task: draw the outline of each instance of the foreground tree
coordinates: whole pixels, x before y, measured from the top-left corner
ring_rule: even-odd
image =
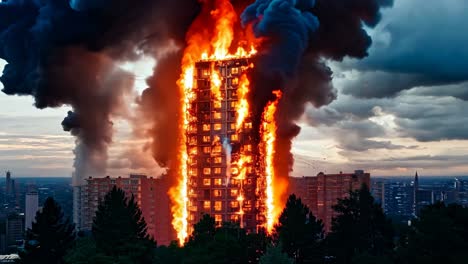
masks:
[[[74,225],[70,223],[69,219],[64,219],[64,215],[61,208],[52,197],[48,197],[45,202],[42,210],[38,211],[35,218],[35,222],[32,223],[32,228],[26,231],[25,246],[24,251],[20,252],[21,263],[48,264],[63,263],[63,258],[67,250],[72,247],[75,240]]]
[[[412,263],[416,264],[429,263],[427,264],[436,263],[452,264],[459,263],[468,263],[468,208],[465,208],[460,205],[452,204],[447,206],[441,202],[424,208],[421,210],[419,218],[414,220],[410,228],[408,233],[402,240],[397,251],[398,259],[398,263]]]
[[[323,225],[321,220],[317,220],[310,211],[308,207],[302,203],[302,201],[293,194],[289,197],[285,207],[279,218],[279,223],[275,226],[274,235],[275,243],[282,244],[283,251],[297,263],[318,263],[323,261],[323,256],[321,244],[323,237]]]
[[[292,264],[294,263],[293,259],[289,258],[289,257],[286,253],[282,252],[282,247],[281,242],[280,244],[275,246],[273,245],[268,246],[266,252],[260,259],[259,264]]]
[[[350,192],[349,197],[343,199],[339,199],[337,204],[333,208],[338,213],[337,217],[333,219],[331,233],[327,236],[326,245],[329,255],[335,263],[383,263],[390,262],[393,249],[393,227],[390,220],[386,217],[380,205],[376,204],[366,185],[363,185],[360,190]]]
[[[239,264],[248,263],[248,252],[247,235],[244,229],[240,228],[238,224],[226,222],[220,227],[216,227],[214,218],[208,215],[204,215],[202,219],[194,227],[194,231],[184,249],[185,253],[183,263],[190,264],[206,263],[215,264],[222,264],[226,263]]]
[[[78,239],[76,243],[75,247],[67,253],[64,258],[66,264],[113,264],[114,262],[112,258],[105,255],[97,250],[96,243],[92,238],[88,237]]]
[[[93,222],[92,233],[96,244],[97,250],[107,256],[112,257],[115,263],[151,263],[154,249],[156,246],[155,242],[151,239],[147,233],[147,227],[141,211],[135,201],[133,196],[129,199],[126,198],[124,191],[115,187],[105,196],[104,201],[99,206]]]

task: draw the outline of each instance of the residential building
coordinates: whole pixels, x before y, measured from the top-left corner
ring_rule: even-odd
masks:
[[[303,200],[305,204],[309,207],[314,215],[315,216],[323,221],[325,232],[330,232],[331,230],[332,219],[336,216],[336,212],[331,207],[337,203],[338,199],[342,199],[348,196],[350,191],[360,189],[363,184],[370,186],[370,174],[361,170],[357,170],[353,173],[325,174],[321,172],[315,177],[290,178],[290,182],[289,193],[294,193]]]

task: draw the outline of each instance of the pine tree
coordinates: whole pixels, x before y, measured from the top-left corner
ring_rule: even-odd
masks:
[[[64,215],[60,206],[55,201],[53,198],[49,197],[45,202],[42,210],[37,212],[35,220],[32,224],[32,228],[27,230],[26,235],[24,251],[20,252],[21,263],[48,264],[63,263],[63,258],[67,250],[73,246],[75,237],[74,229],[74,225],[70,223],[69,219],[64,219]]]
[[[397,250],[398,261],[396,262],[405,264],[413,263],[417,264],[430,263],[440,263],[449,264],[468,263],[468,209],[456,204],[446,205],[440,202],[421,209],[419,218],[413,220],[408,232],[403,238]]]
[[[389,262],[393,251],[393,227],[390,220],[386,217],[380,205],[376,204],[366,185],[363,185],[360,190],[350,192],[349,197],[343,199],[339,199],[337,204],[333,208],[339,214],[332,222],[332,231],[327,237],[326,244],[330,254],[336,263],[367,263],[375,261],[377,258],[379,263]]]
[[[114,187],[105,197],[102,203],[99,205],[93,222],[92,233],[96,243],[97,249],[107,256],[113,257],[116,263],[151,263],[152,254],[156,244],[147,233],[147,227],[141,211],[135,201],[133,196],[129,199],[127,199],[123,190]]]
[[[267,247],[266,253],[262,256],[260,257],[259,264],[294,264],[294,262],[287,254],[282,252],[282,247],[281,242],[279,245],[275,246],[271,245]]]
[[[302,203],[302,201],[293,194],[288,199],[286,205],[279,218],[279,223],[275,226],[274,235],[276,243],[281,243],[284,251],[290,257],[294,259],[296,263],[312,263],[321,262],[323,258],[321,245],[321,241],[323,238],[323,225],[321,220],[317,220],[310,211],[308,207]]]

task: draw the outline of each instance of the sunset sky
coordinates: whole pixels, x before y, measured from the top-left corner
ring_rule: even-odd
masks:
[[[468,33],[464,28],[468,23],[468,3],[464,0],[396,0],[392,8],[384,10],[382,22],[374,29],[369,30],[373,40],[368,57],[362,60],[346,60],[329,64],[334,73],[333,83],[337,91],[337,99],[328,105],[317,109],[309,105],[306,112],[298,122],[303,128],[294,144],[293,150],[296,160],[293,176],[314,175],[321,171],[330,173],[363,169],[376,176],[390,176],[413,175],[416,170],[421,175],[468,175],[468,48]],[[14,176],[71,176],[73,169],[73,158],[74,138],[62,129],[60,124],[69,108],[39,110],[34,108],[32,97],[7,96],[0,92],[0,169],[12,171]],[[150,154],[139,150],[131,153],[144,156],[138,163],[127,161],[129,150],[140,149],[144,142],[132,140],[125,121],[114,120],[114,125],[117,135],[111,148],[108,173],[114,176],[137,172],[154,175],[160,173]],[[138,63],[121,65],[136,76],[136,97],[144,88],[144,79],[150,74],[155,63],[151,58],[142,58]],[[5,61],[0,61],[0,70],[5,65]]]

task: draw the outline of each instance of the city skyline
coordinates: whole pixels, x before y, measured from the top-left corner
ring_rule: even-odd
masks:
[[[315,175],[321,171],[332,173],[364,169],[377,176],[411,176],[416,170],[425,176],[459,176],[468,174],[468,129],[466,113],[468,88],[466,66],[468,55],[462,46],[468,39],[453,29],[467,21],[464,14],[468,7],[463,1],[453,0],[426,5],[421,0],[408,2],[400,0],[395,2],[392,8],[384,9],[381,22],[375,29],[367,29],[373,40],[368,57],[361,61],[346,59],[342,62],[328,62],[334,73],[333,83],[337,91],[337,99],[330,104],[317,109],[308,104],[306,112],[298,122],[302,127],[302,131],[294,141],[293,150],[296,161],[292,176]],[[0,169],[12,171],[16,177],[39,176],[70,177],[73,170],[73,151],[75,140],[69,133],[63,132],[60,123],[70,107],[38,110],[33,106],[33,100],[30,96],[8,97],[1,92],[0,97],[0,143]],[[135,172],[158,176],[162,171],[152,159],[151,154],[135,147],[135,143],[145,143],[130,138],[131,131],[125,120],[116,120],[113,125],[117,131],[116,144],[111,144],[108,175],[125,175]],[[155,61],[147,57],[134,64],[123,63],[122,67],[135,75],[137,86],[134,97],[145,88],[144,79],[151,74]],[[434,31],[442,35],[433,40]],[[426,23],[426,17],[431,17],[432,23]],[[0,60],[0,70],[6,63]],[[437,63],[437,67],[427,67]],[[125,157],[130,152],[132,157]],[[417,30],[418,34],[410,34]]]

